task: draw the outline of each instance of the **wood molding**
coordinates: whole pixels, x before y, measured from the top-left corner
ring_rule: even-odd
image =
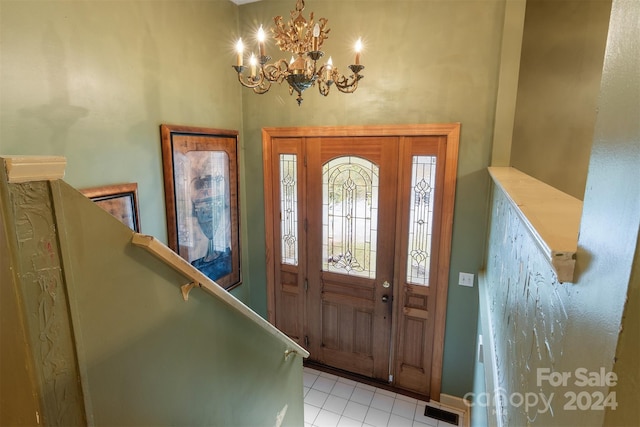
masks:
[[[446,150],[445,177],[442,211],[441,226],[440,231],[445,238],[440,238],[440,246],[438,254],[438,279],[436,301],[434,341],[435,345],[433,352],[431,384],[431,398],[436,400],[440,399],[440,389],[442,377],[446,316],[446,308],[448,292],[451,247],[457,173],[460,125],[452,127],[447,135]]]
[[[66,165],[66,158],[61,156],[2,156],[7,177],[9,183],[19,183],[32,181],[53,180],[61,179],[64,177]]]
[[[272,155],[271,150],[272,144],[270,134],[263,129],[262,133],[263,155],[263,169],[264,177],[263,181],[264,197],[265,219],[266,276],[267,300],[267,320],[274,325],[276,324],[275,307],[275,276],[273,254],[274,231],[272,225],[274,220],[273,216],[274,210],[271,194],[273,176],[271,164]]]
[[[496,186],[502,190],[537,244],[542,253],[554,269],[559,282],[573,282],[574,271],[583,202],[512,167],[489,167],[489,172]]]
[[[266,134],[269,138],[279,137],[337,137],[346,136],[350,137],[367,136],[419,136],[459,134],[460,123],[447,123],[445,124],[426,124],[392,125],[352,126],[303,127],[289,127],[285,128],[277,127],[271,127],[263,128],[263,141]]]

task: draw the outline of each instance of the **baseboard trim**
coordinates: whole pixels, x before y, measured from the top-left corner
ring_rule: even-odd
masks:
[[[440,404],[447,406],[466,412],[470,406],[471,402],[467,401],[464,399],[459,397],[441,393],[440,398]]]

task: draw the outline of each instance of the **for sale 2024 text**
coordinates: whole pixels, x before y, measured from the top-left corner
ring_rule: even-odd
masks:
[[[594,388],[613,387],[617,385],[618,378],[615,372],[607,372],[605,368],[601,367],[598,371],[590,371],[585,368],[578,368],[574,371],[564,371],[562,372],[552,371],[548,368],[537,368],[537,386],[540,387],[546,383],[553,387],[566,387],[570,385],[582,388]],[[565,410],[603,410],[608,407],[613,410],[617,408],[616,391],[610,391],[606,394],[599,390],[584,390],[576,392],[571,390],[564,393],[566,400],[564,407]]]

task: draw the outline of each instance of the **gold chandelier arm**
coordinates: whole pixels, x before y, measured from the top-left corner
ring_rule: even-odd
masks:
[[[319,93],[324,96],[328,96],[330,89],[331,84],[332,86],[333,81],[329,80],[330,81],[325,81],[323,78],[322,80],[318,80],[318,85]]]
[[[245,76],[242,72],[238,72],[237,75],[238,75],[238,79],[242,86],[253,89],[255,87],[259,86],[261,82],[263,79],[261,75],[256,77],[249,77]]]
[[[255,77],[248,77],[242,74],[243,69],[240,69],[237,73],[240,84],[245,87],[252,89],[255,93],[262,94],[267,92],[270,88],[271,82],[264,78],[264,76],[262,72]]]
[[[267,92],[270,88],[271,86],[271,82],[265,79],[262,79],[259,85],[253,88],[253,91],[258,94],[263,94]]]
[[[326,96],[329,94],[331,85],[334,83],[332,75],[332,67],[328,67],[327,65],[323,65],[319,70],[317,74],[319,78],[317,80],[319,92],[321,95]]]
[[[358,71],[349,76],[345,76],[341,74],[334,68],[332,75],[333,81],[336,87],[340,92],[345,93],[353,93],[357,89],[359,80],[361,80],[364,76],[360,75]]]
[[[288,74],[288,64],[286,60],[281,59],[271,64],[266,64],[263,68],[263,72],[266,79],[271,82],[276,82],[281,83],[285,79]]]

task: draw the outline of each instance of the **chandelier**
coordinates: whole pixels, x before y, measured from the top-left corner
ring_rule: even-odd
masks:
[[[296,9],[290,12],[292,18],[285,24],[281,16],[274,17],[275,27],[271,29],[277,46],[284,52],[292,52],[291,60],[280,59],[272,63],[268,63],[272,58],[265,53],[265,33],[261,26],[257,33],[258,45],[258,57],[252,52],[249,62],[249,67],[244,66],[244,46],[240,38],[236,44],[237,64],[233,66],[237,73],[239,82],[244,86],[252,89],[257,94],[267,93],[273,82],[282,83],[285,79],[289,86],[290,96],[296,91],[298,106],[303,101],[302,92],[310,87],[317,85],[320,93],[324,96],[328,95],[332,84],[342,93],[352,93],[357,89],[359,80],[365,77],[359,74],[365,68],[360,63],[362,44],[360,40],[356,42],[354,64],[348,66],[352,73],[348,76],[343,75],[333,65],[331,56],[324,64],[319,66],[318,61],[325,55],[321,48],[323,43],[328,37],[327,19],[321,18],[314,22],[314,15],[311,11],[308,22],[302,15],[305,5],[304,0],[297,0]]]

